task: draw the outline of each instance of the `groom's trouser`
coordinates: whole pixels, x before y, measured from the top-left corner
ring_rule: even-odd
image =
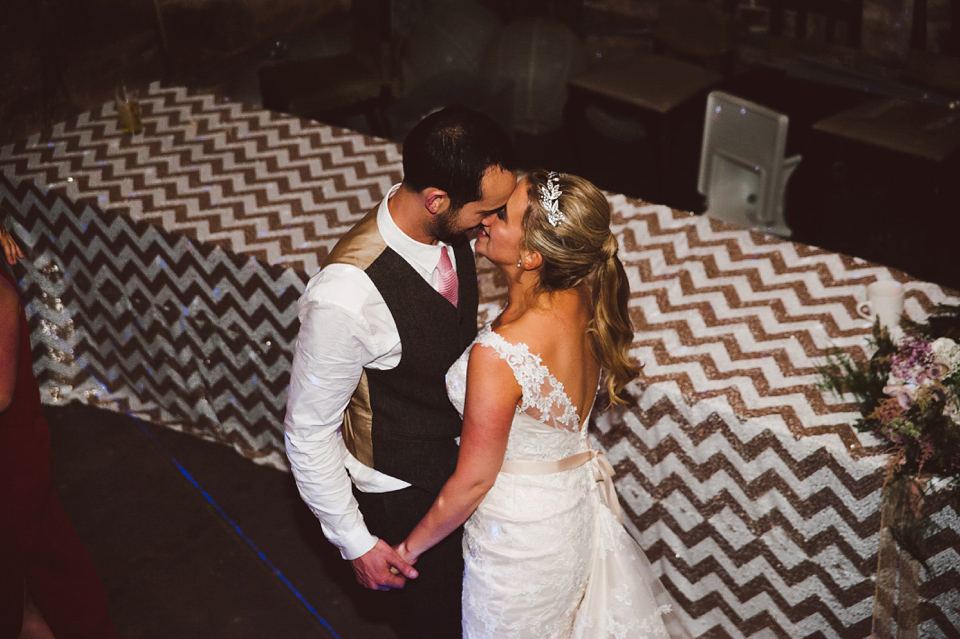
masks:
[[[461,623],[461,598],[463,574],[462,526],[421,556],[415,565],[419,575],[416,579],[408,579],[405,588],[381,592],[392,605],[394,618],[398,620],[399,639],[458,639],[462,636]],[[420,488],[412,486],[401,490],[384,493],[365,493],[354,490],[369,531],[392,546],[402,542],[430,508],[436,496]]]

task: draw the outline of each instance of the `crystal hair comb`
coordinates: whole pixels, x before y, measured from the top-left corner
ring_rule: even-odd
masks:
[[[559,209],[558,201],[561,194],[561,190],[559,186],[559,174],[555,172],[549,172],[546,183],[541,190],[541,204],[547,212],[548,221],[553,227],[557,227],[564,221],[565,216]]]

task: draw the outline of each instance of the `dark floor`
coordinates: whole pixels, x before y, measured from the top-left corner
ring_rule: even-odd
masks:
[[[299,499],[291,474],[256,465],[224,446],[143,422],[109,410],[75,404],[63,407],[44,407],[52,438],[52,463],[55,488],[102,577],[119,639],[255,639],[296,639],[300,638],[387,639],[397,636],[377,613],[376,593],[361,590],[336,549],[324,540],[315,518]]]

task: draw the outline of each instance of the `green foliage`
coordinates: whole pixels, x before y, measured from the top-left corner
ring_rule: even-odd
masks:
[[[851,393],[857,400],[862,417],[865,418],[876,409],[881,399],[885,397],[883,390],[890,372],[891,358],[896,348],[887,330],[875,321],[869,345],[875,349],[875,354],[868,361],[858,361],[853,359],[846,353],[837,349],[828,352],[826,365],[817,366],[817,371],[820,375],[819,388],[841,395]],[[873,430],[862,418],[853,425],[862,432]]]

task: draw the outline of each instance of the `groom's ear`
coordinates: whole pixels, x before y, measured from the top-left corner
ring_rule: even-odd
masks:
[[[425,192],[425,198],[424,200],[426,209],[433,215],[441,213],[449,207],[449,198],[444,190],[433,188],[428,188]]]

